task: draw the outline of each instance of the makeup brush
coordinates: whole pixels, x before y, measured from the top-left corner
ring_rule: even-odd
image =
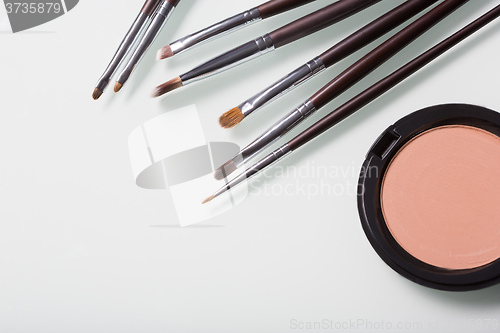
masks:
[[[123,39],[110,63],[97,83],[92,96],[95,101],[101,96],[108,84],[112,76],[136,41],[140,38],[146,26],[151,22],[151,18],[160,0],[146,0],[140,12],[134,21],[131,27]]]
[[[500,16],[500,4],[493,9],[473,22],[438,44],[405,65],[361,93],[330,113],[322,119],[302,132],[291,140],[265,157],[221,188],[211,196],[206,199],[203,203],[209,202],[224,192],[256,174],[264,169],[312,140],[383,94],[420,69],[452,47]]]
[[[274,141],[299,124],[309,116],[324,106],[381,65],[422,34],[469,0],[446,0],[441,3],[360,59],[340,74],[291,112],[276,123],[254,141],[240,151],[241,152],[217,169],[214,174],[215,179],[222,179]]]
[[[340,0],[332,4],[321,9],[260,37],[254,40],[241,45],[199,66],[194,69],[175,78],[157,87],[152,94],[153,97],[158,97],[168,92],[188,84],[216,74],[251,59],[274,50],[315,32],[327,27],[348,17],[382,0]]]
[[[241,122],[244,118],[273,101],[279,98],[304,82],[372,42],[406,21],[437,1],[437,0],[409,0],[360,29],[335,45],[323,53],[285,76],[260,92],[222,115],[219,119],[219,124],[224,128],[232,128]]]
[[[122,71],[114,87],[114,91],[117,92],[121,89],[128,79],[133,71],[157,36],[162,29],[171,14],[180,1],[181,0],[160,0],[152,20],[147,29],[126,65]]]
[[[261,20],[266,19],[279,14],[314,1],[315,0],[270,0],[258,6],[231,17],[173,42],[157,51],[157,60],[161,60],[170,57],[201,44],[244,27]]]

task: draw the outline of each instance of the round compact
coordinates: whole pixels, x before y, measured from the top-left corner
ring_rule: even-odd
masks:
[[[485,287],[500,282],[500,113],[477,106],[458,104],[448,104],[431,107],[412,113],[388,128],[377,140],[368,153],[360,175],[358,205],[363,228],[371,244],[382,259],[397,272],[411,280],[428,287],[444,290],[471,290]]]

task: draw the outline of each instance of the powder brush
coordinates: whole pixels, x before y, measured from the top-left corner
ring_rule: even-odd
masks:
[[[216,170],[214,174],[216,179],[221,179],[233,172],[244,163],[314,113],[373,71],[430,28],[469,0],[446,0],[441,3],[360,59],[340,74],[291,112],[281,119],[255,140],[243,149],[235,156]]]
[[[203,202],[206,203],[247,179],[253,176],[312,140],[383,94],[404,80],[436,58],[469,36],[500,16],[500,4],[462,29],[430,49],[397,70],[376,83],[330,113],[279,148],[275,150],[228,183]]]
[[[182,38],[177,40],[162,48],[157,53],[157,60],[168,58],[221,36],[247,26],[251,24],[271,17],[311,2],[316,0],[270,0],[260,5],[233,16]]]
[[[224,128],[231,128],[237,125],[246,117],[273,101],[279,98],[304,82],[328,68],[387,33],[437,1],[438,0],[409,0],[355,32],[326,51],[305,64],[301,66],[258,93],[222,115],[219,119],[219,124]]]
[[[241,45],[175,78],[160,85],[153,91],[152,96],[157,97],[188,84],[216,74],[259,56],[274,50],[329,26],[346,18],[382,0],[340,0],[335,3],[303,17],[256,39]]]
[[[151,22],[151,18],[157,7],[160,0],[146,0],[140,12],[134,21],[132,25],[119,46],[113,58],[99,80],[96,85],[92,96],[94,100],[99,99],[107,86],[111,78],[137,40],[141,38],[145,28]]]
[[[133,71],[164,26],[169,17],[180,1],[181,0],[160,0],[158,4],[151,22],[147,28],[147,29],[124,68],[121,72],[115,84],[114,91],[117,92],[121,89],[128,79]]]

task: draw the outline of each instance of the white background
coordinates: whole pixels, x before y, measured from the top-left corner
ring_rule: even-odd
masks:
[[[85,0],[63,17],[23,33],[11,34],[3,6],[0,16],[0,332],[295,332],[293,322],[312,322],[327,319],[341,324],[364,319],[375,325],[391,324],[394,332],[399,322],[427,332],[429,327],[457,327],[456,332],[472,332],[459,320],[500,320],[500,286],[468,293],[453,293],[431,290],[402,278],[383,263],[369,245],[360,225],[355,194],[346,190],[357,183],[357,172],[370,145],[385,128],[412,111],[439,103],[470,103],[500,110],[498,93],[500,21],[494,22],[367,107],[282,162],[277,167],[293,166],[305,172],[255,179],[245,202],[230,212],[189,228],[180,228],[169,191],[142,190],[135,185],[129,161],[127,141],[129,133],[148,119],[189,104],[196,103],[207,140],[246,144],[375,45],[367,47],[229,131],[218,127],[218,116],[283,75],[307,61],[401,1],[385,1],[352,18],[222,75],[183,88],[164,99],[149,99],[151,88],[230,48],[274,29],[285,23],[332,2],[323,0],[263,22],[161,63],[154,60],[157,49],[186,34],[258,4],[251,0],[183,1],[130,80],[118,95],[109,88],[97,103],[90,98],[95,84],[138,11],[142,1]],[[500,2],[491,0],[473,0],[307,122],[307,125]],[[300,187],[323,182],[340,193],[305,194]],[[322,167],[347,171],[345,175],[317,178],[311,172]],[[279,195],[284,187],[293,192]],[[360,325],[358,331],[371,331]]]

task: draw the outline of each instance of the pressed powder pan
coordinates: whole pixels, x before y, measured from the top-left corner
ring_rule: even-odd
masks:
[[[429,287],[447,290],[468,290],[481,288],[500,281],[500,114],[478,106],[458,104],[451,104],[431,107],[416,112],[400,120],[381,135],[368,153],[360,178],[358,204],[364,230],[373,247],[385,262],[402,275],[416,282]]]

